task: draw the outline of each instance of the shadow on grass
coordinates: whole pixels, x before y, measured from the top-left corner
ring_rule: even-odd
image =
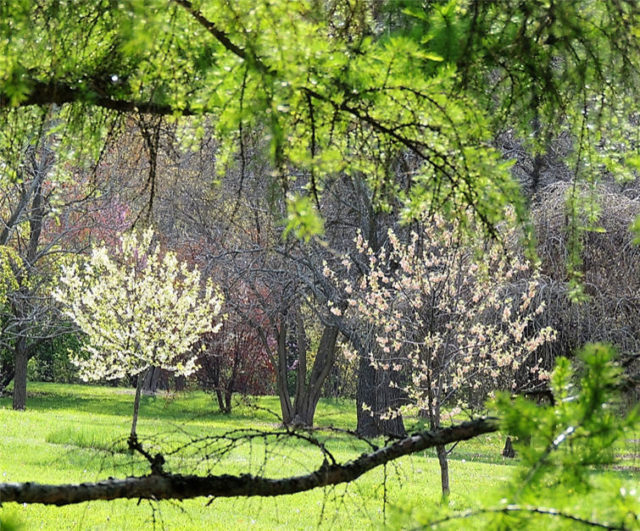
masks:
[[[27,409],[31,411],[70,411],[88,414],[131,417],[133,412],[134,390],[125,388],[106,388],[96,387],[93,394],[90,386],[77,386],[79,392],[73,392],[74,385],[66,385],[63,391],[58,390],[59,385],[37,383],[35,389],[28,392]],[[217,420],[226,422],[253,421],[277,423],[278,419],[274,413],[269,413],[264,407],[254,408],[248,404],[243,404],[230,414],[224,414],[219,412],[213,398],[203,393],[196,392],[173,395],[142,395],[141,400],[141,418],[160,420],[171,422],[213,421]],[[0,407],[11,408],[11,397],[0,397]],[[51,390],[46,389],[50,386]]]
[[[274,396],[246,397],[238,394],[231,414],[221,413],[213,396],[200,391],[189,391],[176,393],[159,393],[155,395],[143,395],[141,399],[141,410],[140,415],[142,419],[157,420],[180,424],[187,422],[212,422],[223,425],[227,424],[235,427],[242,423],[264,423],[274,427],[281,424],[280,405],[278,398]],[[129,388],[35,382],[29,384],[27,408],[32,411],[67,411],[98,415],[119,416],[125,419],[131,418],[133,410],[134,390]],[[343,400],[321,399],[316,414],[316,423],[320,426],[337,426],[343,428],[353,428],[355,404],[351,400]],[[0,407],[11,408],[10,396],[0,397]]]

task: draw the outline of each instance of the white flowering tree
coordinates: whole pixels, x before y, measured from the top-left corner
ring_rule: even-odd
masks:
[[[388,243],[378,252],[374,252],[360,236],[357,240],[360,268],[367,272],[358,279],[343,281],[347,299],[342,303],[331,303],[331,311],[338,316],[362,322],[375,337],[375,345],[370,354],[370,363],[377,370],[387,374],[391,384],[401,388],[413,408],[418,408],[428,419],[431,429],[438,429],[445,418],[468,406],[470,396],[484,394],[488,389],[515,388],[516,372],[527,371],[530,383],[546,377],[536,353],[543,344],[553,339],[554,331],[549,328],[537,329],[532,321],[544,310],[544,303],[535,302],[540,281],[532,267],[527,261],[498,242],[488,242],[476,236],[473,230],[466,230],[437,217],[422,223],[422,230],[412,232],[402,241],[391,229],[388,233]],[[449,493],[447,452],[444,446],[437,446],[444,495]],[[385,412],[371,412],[388,417],[399,415],[403,408],[399,406]],[[325,275],[336,276],[325,267]]]
[[[78,327],[86,338],[81,352],[72,358],[84,380],[112,379],[139,374],[135,397],[131,436],[131,442],[137,442],[136,430],[143,373],[153,365],[186,376],[195,372],[197,354],[192,347],[204,333],[218,331],[221,323],[215,324],[221,310],[222,296],[209,281],[203,288],[199,270],[179,261],[174,252],[161,253],[158,245],[154,243],[154,232],[149,229],[138,236],[131,234],[124,235],[115,248],[96,247],[85,262],[76,262],[64,268],[54,296],[64,306],[64,312]]]

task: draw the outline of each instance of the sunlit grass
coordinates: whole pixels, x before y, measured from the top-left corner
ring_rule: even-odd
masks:
[[[423,508],[440,502],[439,468],[432,452],[428,451],[368,473],[353,484],[271,499],[201,499],[175,503],[152,504],[134,501],[98,502],[60,508],[37,506],[4,506],[24,522],[26,529],[142,529],[155,525],[169,529],[315,529],[319,525],[336,529],[369,528],[383,525],[385,515],[418,506]],[[130,428],[133,393],[127,389],[91,386],[31,383],[27,412],[13,412],[8,398],[0,399],[0,481],[59,483],[78,482],[148,473],[148,465],[127,451],[126,441]],[[296,440],[269,441],[267,450],[260,439],[219,457],[213,450],[209,438],[237,429],[279,430],[277,398],[261,397],[237,404],[232,415],[219,414],[211,397],[199,391],[143,397],[138,431],[142,440],[155,451],[163,451],[168,457],[167,469],[175,472],[264,473],[273,477],[282,477],[311,470],[321,463],[322,456],[318,449]],[[451,457],[452,496],[448,502],[460,508],[473,506],[474,498],[509,478],[515,461],[502,458],[500,454],[504,441],[500,434],[492,434],[458,445]],[[316,419],[319,425],[355,429],[355,407],[351,400],[326,400],[321,402]],[[356,457],[368,448],[365,444],[345,435],[322,432],[317,433],[337,460],[344,461]],[[201,439],[200,445],[189,445],[192,439]]]

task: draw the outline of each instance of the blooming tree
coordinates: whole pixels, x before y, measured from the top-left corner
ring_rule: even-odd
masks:
[[[376,369],[388,373],[392,384],[401,388],[412,406],[418,408],[427,418],[432,429],[438,429],[445,417],[468,405],[471,395],[485,393],[489,389],[516,387],[515,372],[527,370],[530,383],[547,377],[536,355],[538,348],[555,337],[551,328],[535,329],[534,320],[544,309],[544,304],[535,302],[540,280],[528,261],[498,242],[487,242],[468,231],[437,217],[421,224],[421,230],[411,232],[403,242],[391,229],[388,233],[388,244],[376,254],[360,236],[357,240],[360,267],[367,272],[357,280],[344,280],[347,299],[343,304],[332,303],[331,311],[346,318],[362,320],[375,337],[375,347],[370,354],[370,362]],[[449,493],[447,452],[444,446],[437,446],[444,495]],[[402,405],[383,413],[388,416],[399,415]],[[332,276],[333,272],[325,267],[325,275]],[[343,262],[349,267],[350,258]]]
[[[148,229],[139,236],[126,234],[112,250],[102,247],[95,248],[86,262],[73,264],[63,269],[59,287],[54,291],[54,297],[65,306],[64,312],[84,334],[86,339],[81,353],[73,358],[84,379],[113,379],[142,373],[152,366],[157,366],[185,376],[197,371],[197,353],[191,348],[203,334],[218,331],[221,322],[215,324],[215,318],[221,314],[222,295],[208,282],[203,289],[199,270],[179,261],[173,252],[161,253],[158,245],[153,243],[154,233]],[[131,437],[136,442],[136,427],[142,379],[140,374],[136,391]]]

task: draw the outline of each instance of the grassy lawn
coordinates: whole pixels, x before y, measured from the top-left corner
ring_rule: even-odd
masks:
[[[133,501],[97,502],[62,508],[6,505],[2,511],[12,513],[25,524],[25,529],[144,529],[156,524],[160,529],[314,529],[318,527],[345,529],[379,528],[398,511],[421,509],[439,503],[439,468],[433,453],[401,459],[386,468],[386,493],[383,468],[370,472],[351,485],[313,491],[292,496],[270,499],[204,499],[156,504]],[[12,412],[9,398],[0,399],[0,477],[2,482],[34,481],[56,483],[89,481],[148,472],[147,464],[127,453],[125,441],[129,431],[133,392],[122,388],[31,383],[27,412]],[[261,397],[252,404],[240,404],[229,417],[219,414],[211,397],[199,392],[143,398],[138,432],[145,444],[168,455],[167,470],[185,473],[264,473],[273,477],[282,477],[310,470],[318,466],[322,458],[318,450],[300,441],[271,440],[266,453],[264,441],[258,438],[227,453],[221,451],[222,440],[215,443],[210,438],[232,430],[253,428],[277,430],[278,401],[272,397]],[[450,503],[459,508],[472,506],[472,499],[509,478],[514,462],[500,457],[503,436],[492,434],[473,441],[459,444],[450,462],[452,489]],[[316,418],[319,425],[353,429],[355,425],[354,403],[347,401],[322,401]],[[366,445],[343,435],[322,434],[335,458],[343,461],[355,457],[367,449]],[[383,517],[385,494],[389,504]]]

